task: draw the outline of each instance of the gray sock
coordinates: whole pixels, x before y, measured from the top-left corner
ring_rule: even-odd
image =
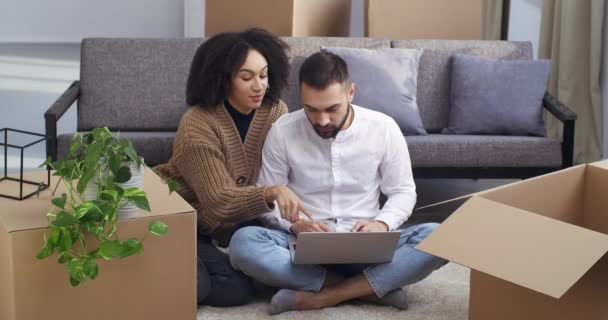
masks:
[[[398,288],[388,293],[380,299],[383,304],[391,306],[401,310],[407,310],[409,306],[408,307],[407,294],[402,288]]]
[[[272,297],[270,307],[270,314],[274,315],[293,310],[295,309],[296,297],[296,291],[287,289],[281,289]]]

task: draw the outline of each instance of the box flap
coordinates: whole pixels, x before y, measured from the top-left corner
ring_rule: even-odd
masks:
[[[3,209],[0,212],[0,221],[9,232],[45,228],[49,225],[46,215],[52,207],[51,201],[52,197],[50,190],[47,189],[41,192],[39,197],[34,196],[22,201],[18,201],[4,198],[0,198],[0,205]],[[179,195],[175,192],[170,195],[167,187],[153,170],[146,166],[144,180],[144,190],[148,196],[151,212],[147,212],[143,210],[137,210],[137,215],[134,219],[153,216],[160,216],[172,214],[189,213],[196,211]],[[45,181],[46,177],[46,171],[38,171],[25,174],[25,178],[32,181]],[[67,190],[63,184],[59,184],[56,193],[56,197]],[[57,177],[51,176],[51,188],[54,188],[57,183]],[[3,185],[0,185],[0,189],[7,187]]]
[[[558,299],[608,251],[608,236],[600,233],[478,197],[473,197],[457,210],[439,227],[421,243],[416,247],[418,249],[516,284],[548,295]]]
[[[591,166],[597,167],[605,169],[608,169],[608,160],[601,160],[603,161],[599,161],[588,164]]]

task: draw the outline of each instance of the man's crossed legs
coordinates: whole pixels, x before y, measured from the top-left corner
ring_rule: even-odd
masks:
[[[426,223],[400,230],[401,234],[392,262],[376,264],[361,264],[325,266],[317,265],[298,265],[292,263],[288,242],[289,233],[281,230],[274,230],[258,227],[247,227],[240,229],[234,234],[230,243],[230,261],[234,268],[267,285],[283,289],[274,296],[271,303],[271,313],[278,313],[291,310],[319,309],[336,305],[347,300],[359,298],[386,303],[402,309],[407,309],[407,302],[402,287],[421,281],[434,271],[447,263],[445,260],[415,249],[416,245],[429,235],[439,224],[433,223]]]

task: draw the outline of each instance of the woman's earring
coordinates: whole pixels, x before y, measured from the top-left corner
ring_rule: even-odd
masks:
[[[266,93],[268,93],[270,86],[268,83],[266,90]]]

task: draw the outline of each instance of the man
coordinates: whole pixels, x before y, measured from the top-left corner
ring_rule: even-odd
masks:
[[[447,262],[413,248],[436,228],[437,224],[423,224],[402,230],[398,247],[391,262],[382,264],[321,266],[317,265],[296,265],[292,263],[288,245],[288,233],[337,231],[342,232],[380,232],[397,229],[409,217],[415,204],[416,194],[406,142],[395,121],[386,115],[351,104],[356,88],[349,78],[346,63],[339,56],[326,52],[319,52],[308,58],[301,67],[299,76],[303,109],[283,116],[273,124],[263,148],[263,164],[258,185],[286,185],[299,199],[300,203],[275,208],[275,216],[280,222],[280,231],[257,227],[246,227],[236,232],[230,243],[231,265],[268,286],[282,288],[271,300],[271,314],[292,310],[321,309],[358,297],[406,309],[407,299],[402,287],[422,280]],[[380,211],[378,200],[381,192],[389,199]],[[300,217],[300,211],[312,215],[313,220]]]

